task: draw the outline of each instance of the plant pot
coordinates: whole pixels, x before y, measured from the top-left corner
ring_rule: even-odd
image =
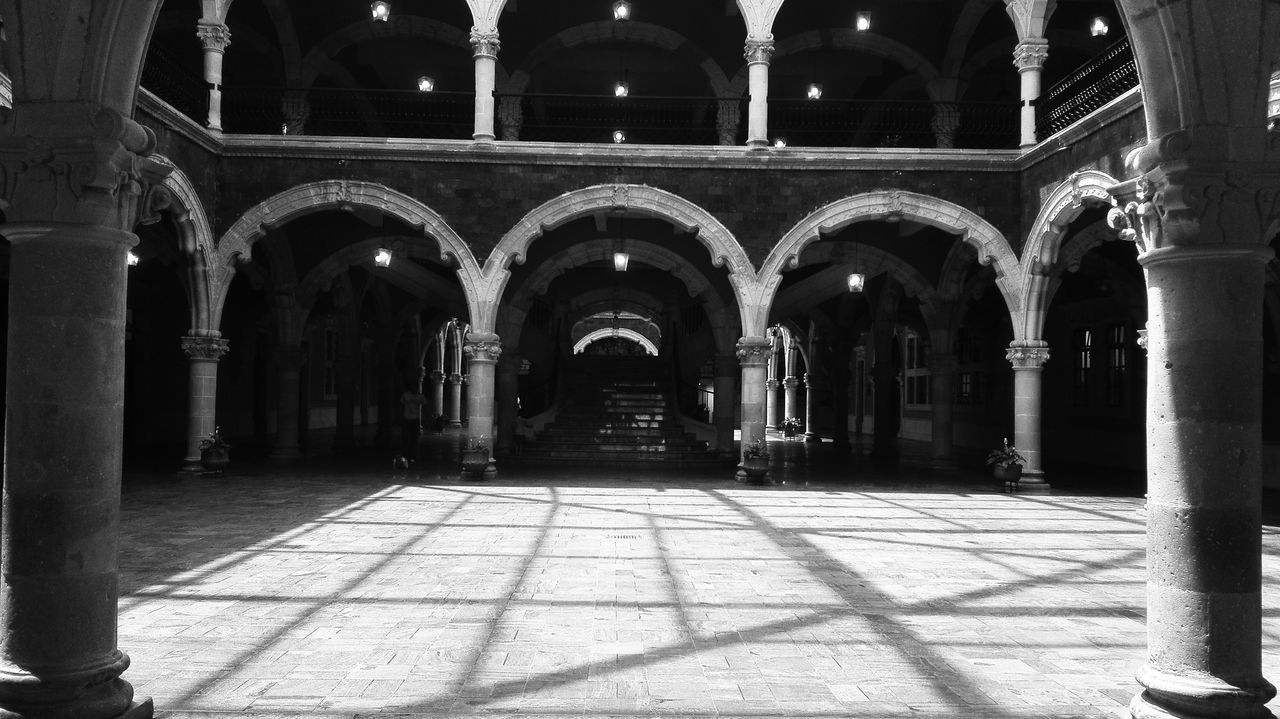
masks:
[[[214,449],[206,449],[201,451],[201,464],[205,470],[204,474],[211,476],[222,476],[226,467],[229,465],[229,449],[225,448],[218,448]]]
[[[754,484],[768,484],[769,461],[767,457],[747,457],[742,460],[742,467],[743,471],[747,476],[747,482]]]
[[[1023,468],[1021,464],[1014,463],[1006,466],[996,465],[993,466],[993,474],[996,479],[1009,484],[1015,484],[1019,481],[1022,474]]]
[[[470,479],[482,479],[489,465],[489,455],[487,450],[463,450],[462,455],[462,477]]]

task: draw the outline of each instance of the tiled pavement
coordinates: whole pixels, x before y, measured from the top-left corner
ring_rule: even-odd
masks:
[[[290,470],[244,467],[222,479],[128,478],[124,495],[119,645],[134,659],[125,677],[166,716],[231,712],[271,716],[385,714],[579,717],[734,716],[903,717],[1118,717],[1138,687],[1131,677],[1145,656],[1143,522],[1140,498],[1008,495],[976,475],[904,470],[886,476],[843,469],[826,475],[789,465],[786,484],[756,489],[713,475],[506,469],[498,482],[460,483],[450,462],[429,459],[410,472],[319,462]],[[1280,673],[1280,599],[1267,593],[1265,665],[1272,680]],[[1280,534],[1267,528],[1264,577],[1277,576]]]

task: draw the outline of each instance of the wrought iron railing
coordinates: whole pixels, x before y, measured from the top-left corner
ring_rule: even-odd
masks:
[[[1135,61],[1128,37],[1119,40],[1089,62],[1044,93],[1038,104],[1038,136],[1046,137],[1059,131],[1082,119],[1139,84]]]
[[[443,139],[470,139],[473,133],[474,102],[472,92],[423,92],[388,90],[356,90],[325,88],[297,90],[263,87],[223,87],[223,127],[227,133],[397,137]]]
[[[615,130],[624,133],[624,141],[629,144],[713,145],[718,143],[717,122],[723,103],[727,103],[725,113],[739,113],[738,106],[744,102],[737,99],[719,100],[715,98],[635,96],[621,98],[577,95],[527,94],[519,96],[519,118],[513,118],[509,111],[500,112],[500,125],[506,124],[501,136],[517,135],[520,140],[563,142],[613,142]],[[504,104],[504,98],[498,98],[499,108]],[[731,138],[737,124],[731,124]],[[514,98],[505,100],[508,106]]]
[[[769,100],[769,124],[771,137],[784,139],[789,146],[844,147],[916,147],[1006,148],[1016,146],[1019,117],[1018,105],[1010,103],[946,103],[861,100]]]

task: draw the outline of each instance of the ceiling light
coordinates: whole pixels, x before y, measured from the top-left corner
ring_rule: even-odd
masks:
[[[613,262],[615,271],[622,272],[626,272],[629,264],[629,255],[624,252],[615,252],[613,255]]]
[[[622,98],[629,96],[629,83],[624,80],[615,83],[614,92],[615,97]]]
[[[622,130],[614,130],[612,134],[612,139],[615,144],[620,144],[625,142],[626,138],[625,132]]]
[[[855,29],[859,32],[866,32],[870,30],[871,26],[871,13],[867,11],[861,11],[856,13],[855,20]]]
[[[135,266],[139,264],[140,260],[139,256],[131,251],[127,252],[127,266]]]
[[[781,137],[777,137],[772,145],[777,149],[782,149],[787,147],[787,142],[785,138]]]
[[[848,289],[850,293],[858,293],[863,291],[865,284],[865,275],[861,273],[852,273],[848,275],[847,280]]]
[[[1105,36],[1109,33],[1109,26],[1105,17],[1101,16],[1098,16],[1093,18],[1091,26],[1091,33],[1093,37]]]
[[[808,87],[806,95],[809,100],[817,100],[821,99],[823,91],[821,85],[817,83],[811,83]]]
[[[379,248],[376,252],[374,259],[376,265],[380,267],[389,267],[392,259],[392,254],[390,250],[383,248]]]
[[[417,89],[421,92],[432,92],[434,89],[434,80],[428,76],[424,75],[417,78]]]
[[[615,21],[624,22],[630,19],[631,13],[631,3],[626,0],[617,0],[613,5],[613,16]]]
[[[391,9],[390,3],[383,0],[377,0],[371,4],[370,9],[373,21],[384,22],[388,22]]]

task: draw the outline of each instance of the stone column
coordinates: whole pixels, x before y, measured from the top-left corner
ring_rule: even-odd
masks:
[[[1033,102],[1040,96],[1042,70],[1048,54],[1048,40],[1041,38],[1030,38],[1022,41],[1015,48],[1013,63],[1020,73],[1020,95],[1022,104],[1020,119],[1020,146],[1025,147],[1036,144],[1036,114]]]
[[[1047,491],[1049,486],[1045,480],[1041,460],[1041,424],[1043,365],[1049,358],[1049,348],[1042,340],[1021,343],[1013,342],[1005,355],[1012,365],[1014,374],[1014,433],[1013,444],[1026,461],[1019,486],[1020,491]]]
[[[447,426],[457,428],[462,426],[462,390],[463,380],[461,374],[451,373],[446,378],[448,391]]]
[[[275,445],[271,454],[271,459],[293,459],[301,456],[299,444],[299,429],[300,371],[304,360],[301,346],[278,346],[276,353],[277,379],[277,429]]]
[[[430,372],[431,396],[431,411],[433,416],[445,417],[444,388],[445,374],[439,370]]]
[[[181,339],[181,346],[189,361],[189,386],[187,454],[182,471],[192,473],[202,472],[200,443],[216,429],[216,403],[217,367],[220,359],[229,349],[227,341],[216,337],[200,336],[186,336]]]
[[[745,447],[758,439],[765,439],[765,387],[769,357],[772,350],[772,342],[769,337],[741,337],[737,344],[737,354],[741,367],[741,446]],[[739,468],[738,479],[745,479],[745,473]]]
[[[958,366],[958,358],[952,353],[929,354],[930,382],[930,394],[932,413],[931,442],[931,466],[936,469],[956,469],[953,454],[953,435],[954,379]]]
[[[338,356],[335,363],[336,401],[335,406],[336,416],[334,442],[334,450],[341,452],[353,451],[356,445],[354,433],[355,391],[356,390],[354,333],[358,332],[358,325],[353,318],[344,317],[343,327],[339,340]]]
[[[767,121],[768,117],[768,107],[767,103],[769,79],[768,70],[771,57],[773,53],[772,35],[762,39],[747,39],[744,54],[748,64],[749,80],[748,146],[754,148],[765,148],[769,146]]]
[[[510,455],[514,449],[518,420],[519,371],[521,366],[521,359],[513,349],[512,353],[504,354],[499,358],[497,366],[497,433],[495,451],[504,455]]]
[[[717,103],[717,117],[716,122],[718,134],[718,144],[722,146],[735,146],[740,124],[740,105],[738,100],[722,100]]]
[[[197,23],[197,36],[203,48],[204,60],[204,79],[208,86],[208,106],[207,127],[214,132],[222,132],[221,115],[221,93],[222,71],[224,53],[230,42],[230,31],[224,23],[201,21]]]
[[[468,401],[467,440],[484,442],[490,449],[490,461],[483,473],[484,478],[491,479],[497,475],[492,456],[494,426],[495,390],[495,368],[501,349],[498,335],[489,333],[468,332],[463,348],[468,360]]]
[[[776,430],[779,425],[779,409],[778,394],[779,384],[778,380],[769,377],[765,382],[766,421],[765,430]]]
[[[899,422],[899,397],[898,374],[892,358],[892,346],[895,341],[893,333],[893,322],[880,320],[873,327],[875,356],[872,369],[875,385],[873,413],[874,419],[873,444],[872,455],[880,460],[895,461],[899,458],[898,438]]]
[[[806,392],[805,411],[805,429],[804,436],[806,442],[821,442],[820,436],[815,430],[815,423],[814,409],[816,405],[818,394],[818,389],[815,376],[811,373],[805,373],[803,379]]]
[[[734,447],[734,437],[736,410],[738,397],[737,384],[739,369],[738,357],[731,355],[718,355],[714,361],[714,389],[715,393],[714,422],[716,429],[716,446],[717,454],[727,459],[735,458]]]
[[[475,82],[474,123],[473,140],[480,142],[491,142],[495,139],[494,130],[494,95],[496,64],[496,56],[500,45],[498,32],[478,32],[473,29],[470,40],[473,49]]]
[[[848,452],[851,446],[849,438],[849,400],[851,373],[849,366],[850,360],[849,348],[843,343],[836,350],[837,357],[829,373],[832,396],[832,427],[833,449],[841,453]]]
[[[793,376],[788,376],[783,380],[784,402],[783,419],[789,418],[798,417],[799,396],[798,396],[801,383],[800,378]]]
[[[126,252],[137,240],[134,234],[110,227],[76,224],[76,200],[69,191],[51,214],[61,222],[9,222],[3,232],[10,243],[9,336],[7,352],[6,443],[3,503],[3,584],[0,593],[0,662],[0,714],[11,717],[151,717],[151,701],[133,702],[133,687],[120,677],[130,660],[117,646],[119,509],[122,447]],[[56,183],[50,165],[39,165],[50,177],[16,178],[30,191],[99,178],[75,173],[95,166],[77,163]],[[76,189],[96,195],[87,184]]]
[[[375,441],[378,448],[387,449],[392,446],[392,425],[398,423],[401,416],[395,392],[394,340],[388,328],[379,326],[376,344],[377,350],[378,384],[378,414]]]

